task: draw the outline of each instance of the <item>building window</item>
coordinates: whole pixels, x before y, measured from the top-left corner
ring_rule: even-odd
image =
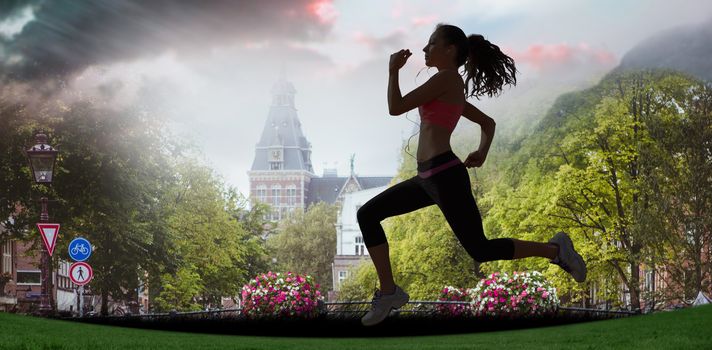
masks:
[[[356,242],[355,249],[355,255],[364,255],[365,249],[363,238],[362,236],[356,236],[355,239],[355,244]]]
[[[256,196],[260,202],[265,203],[267,200],[267,189],[264,185],[260,185],[256,190]]]
[[[41,271],[37,270],[17,270],[17,285],[41,285]]]
[[[297,195],[296,190],[296,186],[292,185],[290,185],[288,189],[287,187],[287,194],[286,192],[287,198],[287,204],[291,206],[295,205],[296,203],[296,197]]]
[[[274,206],[278,206],[280,203],[281,187],[278,185],[276,185],[272,187],[272,203]]]
[[[649,270],[645,272],[645,286],[648,292],[649,291],[655,291],[655,287],[654,272],[653,270]]]
[[[2,246],[2,273],[6,273],[11,274],[12,272],[12,241],[6,241]]]
[[[347,272],[345,271],[339,271],[339,275],[338,280],[339,285],[341,285],[346,278],[347,276]]]

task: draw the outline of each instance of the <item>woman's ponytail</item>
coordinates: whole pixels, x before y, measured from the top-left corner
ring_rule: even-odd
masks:
[[[474,34],[467,37],[468,47],[467,59],[464,64],[465,68],[465,92],[466,96],[474,96],[478,98],[480,95],[497,96],[506,84],[516,85],[516,70],[514,60],[502,52],[498,46],[491,43],[481,35]],[[472,92],[468,89],[470,80],[472,83]]]

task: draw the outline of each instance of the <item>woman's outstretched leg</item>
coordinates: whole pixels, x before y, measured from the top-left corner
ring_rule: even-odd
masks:
[[[380,291],[376,292],[372,301],[371,310],[361,318],[362,325],[371,326],[379,323],[387,317],[391,310],[399,308],[408,302],[410,296],[398,286],[394,282],[391,269],[388,244],[382,227],[380,223],[385,218],[406,213],[434,204],[414,177],[408,180],[391,187],[369,201],[359,209],[357,216],[364,240],[377,271],[381,287]]]
[[[570,238],[564,232],[559,232],[547,243],[532,242],[508,238],[501,238],[488,240],[484,234],[480,213],[470,189],[470,183],[469,176],[464,166],[456,166],[433,177],[425,187],[440,208],[453,231],[465,249],[476,261],[480,262],[517,259],[529,257],[541,257],[548,258],[550,262],[558,265],[571,274],[577,282],[584,282],[586,275],[586,265],[582,258],[575,250]]]
[[[511,240],[514,242],[514,252],[513,259],[519,259],[529,257],[542,257],[554,260],[558,256],[559,250],[557,245],[550,243],[544,243],[514,239]]]
[[[377,272],[382,293],[391,294],[395,288],[389,256],[389,249],[385,234],[380,222],[389,217],[400,215],[435,204],[434,202],[421,187],[418,183],[416,178],[411,178],[387,189],[370,200],[358,210],[357,217],[364,241]]]

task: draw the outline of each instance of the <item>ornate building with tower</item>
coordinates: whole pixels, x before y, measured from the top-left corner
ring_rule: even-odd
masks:
[[[335,169],[325,169],[322,177],[314,173],[311,160],[311,145],[303,134],[295,105],[295,97],[296,91],[293,85],[282,76],[272,87],[272,103],[259,140],[256,146],[254,159],[248,175],[250,183],[250,201],[253,206],[257,201],[269,204],[272,208],[269,220],[278,221],[295,210],[306,210],[310,205],[323,201],[331,204],[343,202],[344,194],[387,185],[391,181],[392,177],[358,177],[354,170],[354,157],[351,158],[351,173],[345,177],[339,177]]]

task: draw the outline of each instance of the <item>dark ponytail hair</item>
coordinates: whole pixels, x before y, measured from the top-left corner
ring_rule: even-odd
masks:
[[[516,70],[514,60],[502,52],[497,45],[492,44],[481,35],[474,34],[467,37],[461,29],[455,26],[441,23],[434,29],[447,45],[455,45],[457,49],[456,62],[458,67],[464,65],[465,71],[465,97],[475,96],[478,100],[480,95],[497,96],[506,84],[516,85]],[[472,82],[472,91],[469,91],[470,82]]]

